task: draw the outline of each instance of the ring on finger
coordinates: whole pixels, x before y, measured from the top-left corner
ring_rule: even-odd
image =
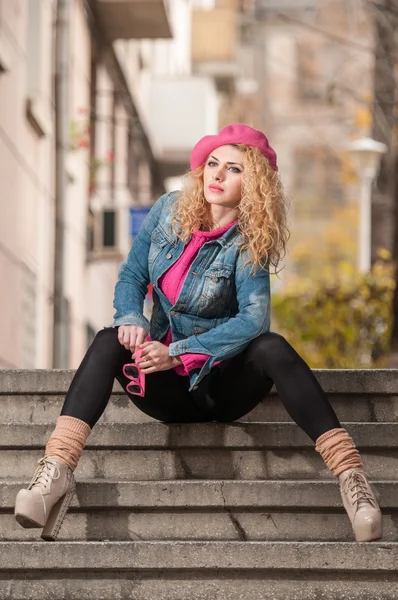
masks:
[[[146,358],[141,356],[140,363],[141,365],[148,364],[146,363],[151,364],[151,362],[152,362],[150,358]]]

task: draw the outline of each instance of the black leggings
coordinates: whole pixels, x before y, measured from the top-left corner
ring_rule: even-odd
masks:
[[[128,394],[133,403],[146,414],[164,423],[211,422],[232,422],[242,417],[253,409],[270,391],[274,383],[285,408],[291,417],[307,434],[314,441],[325,432],[341,426],[324,392],[311,370],[284,337],[274,332],[270,332],[255,338],[243,352],[213,368],[210,374],[201,381],[197,389],[190,392],[188,377],[179,376],[172,369],[146,375],[146,389],[144,398]],[[108,328],[100,331],[95,337],[73,379],[60,414],[71,416],[84,421],[93,427],[104,411],[109,400],[115,377],[125,390],[128,381],[121,372],[125,363],[132,362],[131,353],[118,342],[118,328]]]

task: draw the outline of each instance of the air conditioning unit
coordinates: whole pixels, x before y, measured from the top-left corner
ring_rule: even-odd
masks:
[[[94,260],[103,259],[116,260],[120,261],[123,257],[120,240],[120,226],[119,222],[120,216],[120,209],[113,207],[102,207],[95,210],[90,210],[88,221],[88,233],[87,237],[88,243],[88,255],[89,259]]]

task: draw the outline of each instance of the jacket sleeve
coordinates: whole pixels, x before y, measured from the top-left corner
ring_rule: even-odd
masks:
[[[270,330],[270,285],[269,270],[257,268],[253,275],[249,276],[250,265],[243,266],[243,256],[238,259],[235,279],[239,312],[226,322],[206,332],[170,344],[169,349],[170,356],[178,356],[185,353],[205,354],[218,359],[227,359],[243,351],[253,339]]]
[[[158,224],[160,216],[166,202],[172,194],[164,194],[154,205],[146,217],[134,241],[127,257],[121,265],[118,274],[118,280],[115,287],[113,306],[116,310],[111,328],[122,325],[137,325],[143,327],[148,334],[150,327],[149,322],[143,314],[143,307],[149,281],[148,258],[152,232]]]

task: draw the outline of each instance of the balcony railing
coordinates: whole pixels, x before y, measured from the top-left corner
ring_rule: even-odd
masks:
[[[235,60],[237,47],[237,13],[233,10],[220,8],[212,10],[195,10],[192,14],[192,59],[194,62],[223,61],[230,62]]]
[[[238,26],[237,14],[235,10],[223,8],[218,8],[211,10],[195,10],[192,14],[192,58],[194,73],[213,77],[219,90],[229,90],[238,72],[237,60]]]
[[[167,12],[167,2],[164,0],[96,0],[98,14],[107,37],[112,41],[116,39],[149,38],[153,39],[158,38],[172,38],[170,25]]]

